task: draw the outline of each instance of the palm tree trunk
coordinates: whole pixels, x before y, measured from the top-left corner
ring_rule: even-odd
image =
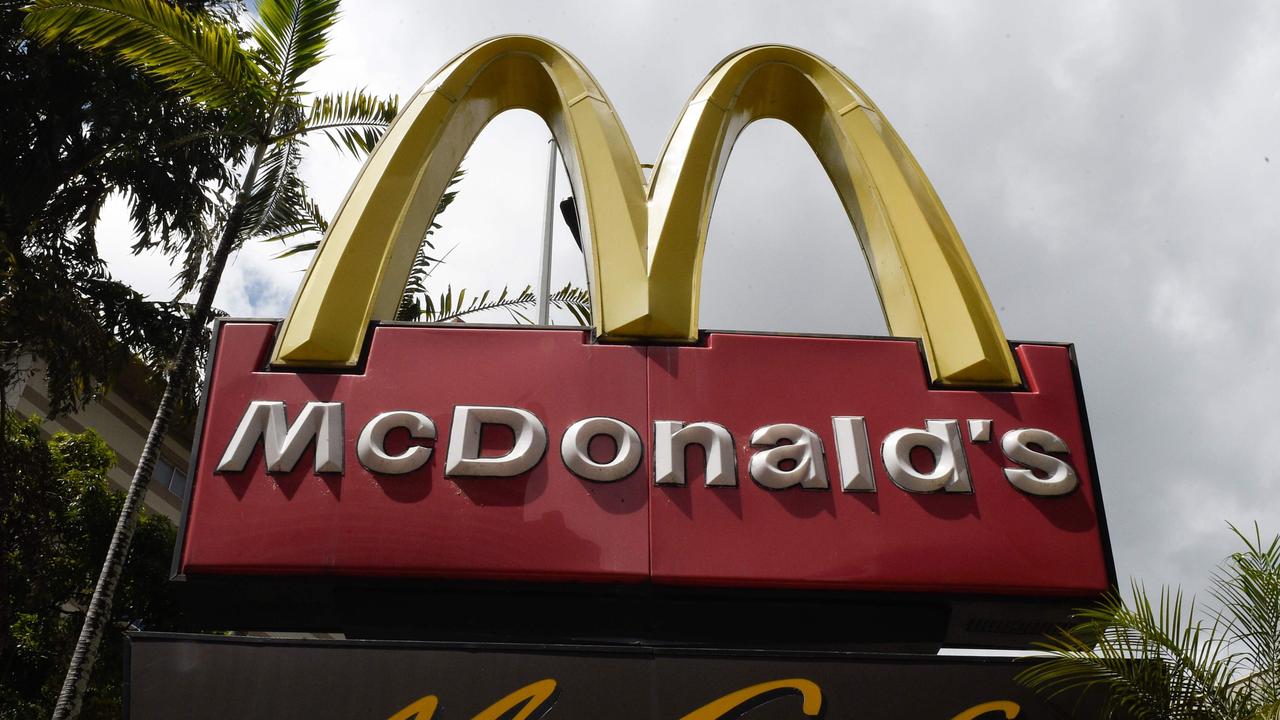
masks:
[[[53,715],[53,720],[70,720],[78,716],[96,658],[98,646],[110,617],[115,592],[121,576],[137,521],[152,475],[159,447],[167,431],[189,367],[194,360],[196,347],[210,318],[212,304],[228,259],[241,232],[246,204],[267,146],[266,141],[260,141],[255,150],[216,248],[204,276],[196,306],[189,321],[174,365],[167,374],[166,385],[132,479],[113,534]]]

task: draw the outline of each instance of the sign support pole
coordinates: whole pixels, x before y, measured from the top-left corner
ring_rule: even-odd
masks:
[[[549,325],[549,292],[551,277],[554,209],[555,203],[556,165],[558,146],[553,136],[548,142],[548,159],[543,234],[541,252],[539,281],[537,303],[537,324],[541,326]]]

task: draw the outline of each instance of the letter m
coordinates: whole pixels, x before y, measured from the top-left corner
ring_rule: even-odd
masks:
[[[242,472],[261,438],[263,446],[267,472],[288,472],[293,469],[308,445],[315,441],[315,472],[341,473],[343,469],[344,450],[343,443],[343,405],[338,402],[308,402],[291,427],[287,423],[285,403],[273,401],[252,401],[217,467],[216,472]]]

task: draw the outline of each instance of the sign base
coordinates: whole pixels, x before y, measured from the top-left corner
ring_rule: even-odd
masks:
[[[1020,686],[1013,678],[1035,660],[1010,658],[693,649],[649,646],[529,645],[294,640],[138,633],[129,637],[127,716],[133,720],[184,717],[193,719],[306,717],[312,720],[370,718],[395,720],[468,717],[611,718],[618,720],[694,720],[822,717],[867,720],[985,720],[989,718],[1100,717],[1097,698],[1062,695],[1049,701]]]
[[[679,586],[521,583],[470,581],[424,581],[316,578],[244,577],[188,578],[176,584],[191,627],[205,629],[277,630],[341,633],[349,637],[412,640],[627,643],[934,653],[943,646],[1026,649],[1069,617],[1079,600],[968,595],[697,588]]]

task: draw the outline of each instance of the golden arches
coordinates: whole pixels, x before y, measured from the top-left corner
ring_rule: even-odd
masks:
[[[495,115],[510,109],[529,109],[546,120],[563,150],[575,196],[583,200],[594,317],[601,328],[644,315],[646,277],[642,246],[645,216],[643,176],[629,141],[598,85],[577,60],[553,44],[534,38],[512,36],[486,41],[463,53],[436,74],[405,106],[362,170],[313,260],[277,342],[273,362],[285,365],[349,366],[357,362],[368,321],[392,317],[414,253],[451,175],[479,132]]]
[[[677,122],[648,184],[622,125],[599,85],[573,56],[551,42],[532,37],[506,36],[479,43],[440,70],[406,106],[361,172],[317,254],[278,338],[273,363],[288,366],[350,366],[357,362],[368,321],[392,317],[414,251],[449,178],[478,133],[494,116],[508,109],[529,109],[544,118],[561,146],[573,190],[584,212],[583,234],[597,335],[602,339],[683,342],[695,340],[701,266],[712,203],[733,142],[745,126],[758,118],[777,118],[793,126],[809,143],[826,169],[861,240],[892,335],[922,338],[932,379],[946,385],[1015,386],[1021,379],[986,292],[943,206],[907,148],[865,95],[843,74],[815,56],[792,47],[764,46],[742,50],[721,63],[698,88]]]
[[[979,277],[947,213],[909,151],[866,95],[842,73],[814,55],[791,47],[763,46],[741,50],[720,64],[693,95],[671,135],[652,180],[651,219],[655,205],[667,209],[649,235],[651,317],[685,322],[684,333],[696,336],[697,305],[706,235],[716,190],[734,142],[745,127],[756,119],[773,118],[790,124],[810,145],[828,174],[861,241],[875,281],[891,334],[922,338],[933,377],[947,384],[1017,385],[1018,373],[1002,331]]]

